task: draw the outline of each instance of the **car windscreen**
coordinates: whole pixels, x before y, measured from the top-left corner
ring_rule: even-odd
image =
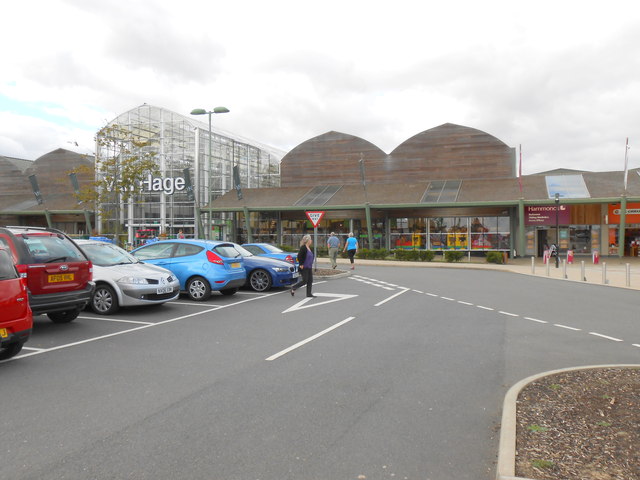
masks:
[[[127,264],[138,263],[138,260],[127,252],[118,246],[106,243],[102,243],[98,244],[82,244],[81,247],[87,255],[94,265],[103,266],[110,266],[122,264]]]
[[[213,248],[212,250],[219,255],[223,257],[230,258],[237,258],[242,256],[240,252],[232,245],[228,244],[220,245]],[[247,251],[243,249],[245,252]],[[249,255],[251,255],[248,251]]]
[[[166,258],[170,258],[173,249],[175,244],[171,242],[166,243],[155,243],[138,249],[133,252],[133,255],[137,258],[141,260],[146,260]]]
[[[24,238],[24,243],[29,253],[33,259],[34,263],[47,263],[74,262],[87,261],[82,252],[67,238],[63,236],[53,235],[26,235]]]
[[[253,254],[243,247],[239,245],[234,245],[233,248],[234,249],[243,257],[250,257],[254,256]]]
[[[269,244],[264,244],[263,246],[265,249],[266,250],[271,253],[284,253],[282,252],[284,251],[279,248]]]
[[[0,252],[0,280],[16,279],[18,275],[14,266],[12,257],[7,251],[2,249]]]

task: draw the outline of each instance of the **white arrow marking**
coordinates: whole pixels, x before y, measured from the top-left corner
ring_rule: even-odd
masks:
[[[298,310],[324,305],[327,304],[356,297],[359,295],[344,294],[322,293],[314,293],[315,297],[328,297],[332,299],[328,300],[316,302],[309,305],[304,305],[314,299],[310,297],[307,297],[302,300],[291,307],[281,313],[287,313]]]

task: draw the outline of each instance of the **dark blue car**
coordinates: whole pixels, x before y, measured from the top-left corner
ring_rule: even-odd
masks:
[[[277,247],[267,243],[247,243],[242,245],[248,251],[255,255],[270,257],[296,264],[296,253],[286,252]]]
[[[247,279],[245,286],[249,287],[256,291],[260,292],[268,290],[273,287],[279,287],[288,286],[296,282],[299,275],[294,264],[281,260],[252,254],[251,252],[237,244],[236,248],[243,258],[246,271]]]

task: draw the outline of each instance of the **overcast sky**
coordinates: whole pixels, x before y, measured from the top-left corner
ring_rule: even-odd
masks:
[[[0,155],[33,159],[60,147],[84,153],[93,152],[95,132],[118,115],[145,102],[187,115],[192,109],[225,106],[232,112],[212,117],[217,127],[287,151],[310,138],[333,130],[358,136],[389,152],[412,136],[447,122],[483,130],[517,149],[522,145],[523,173],[528,174],[561,167],[597,171],[624,169],[625,141],[629,137],[629,167],[640,168],[640,5],[635,1],[427,1],[379,1],[179,0],[38,0],[4,2],[2,9],[0,76]]]

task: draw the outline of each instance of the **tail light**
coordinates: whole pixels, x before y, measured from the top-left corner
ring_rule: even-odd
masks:
[[[23,264],[17,264],[16,267],[19,273],[21,278],[27,278],[27,265]]]
[[[287,255],[286,259],[285,257],[285,261],[286,261],[293,264],[294,262],[293,257],[291,255]]]
[[[209,250],[207,250],[206,255],[208,261],[219,265],[224,265],[224,261],[215,253]]]

